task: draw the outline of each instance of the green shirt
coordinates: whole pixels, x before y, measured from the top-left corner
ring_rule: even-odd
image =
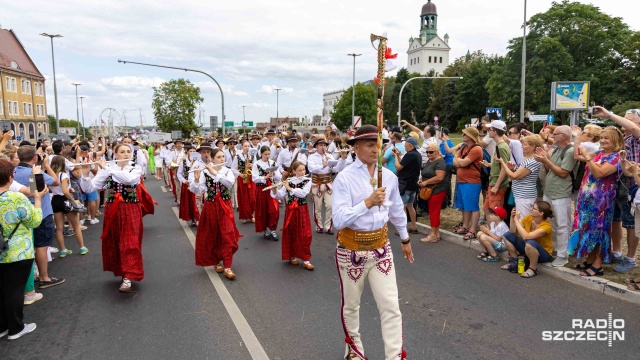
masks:
[[[499,161],[492,159],[489,177],[489,186],[495,186],[501,171],[502,167]],[[510,161],[511,157],[511,153],[509,145],[504,141],[497,144],[497,147],[501,158],[506,162]],[[508,176],[505,175],[503,180],[501,184],[500,183],[500,188],[508,188],[510,180]]]
[[[572,193],[572,182],[570,174],[563,179],[550,170],[548,170],[546,177],[544,189],[543,191],[545,196],[552,200],[553,200],[571,197]],[[551,162],[565,170],[572,172],[576,163],[573,152],[573,145],[569,145],[564,149],[556,148],[552,153],[551,158]]]
[[[2,225],[4,238],[6,240],[19,222],[21,222],[12,237],[8,242],[8,249],[0,255],[0,263],[11,263],[24,260],[33,259],[35,252],[31,229],[39,226],[42,220],[42,209],[34,207],[25,195],[17,192],[7,191],[0,196],[0,224]]]

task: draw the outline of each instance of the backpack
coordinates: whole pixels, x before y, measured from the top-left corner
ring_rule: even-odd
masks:
[[[581,161],[577,161],[573,170],[569,174],[571,178],[572,186],[572,192],[576,192],[580,190],[581,184],[585,173],[585,169],[586,163]],[[573,145],[569,145],[562,150],[561,155],[561,162],[564,157],[566,153],[570,147],[573,152]],[[554,152],[558,150],[559,149],[555,149]]]

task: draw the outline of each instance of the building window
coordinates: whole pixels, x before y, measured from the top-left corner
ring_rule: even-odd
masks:
[[[21,79],[21,90],[23,94],[31,94],[31,82],[28,80]]]
[[[428,62],[431,63],[432,62],[432,58],[430,55],[429,58]]]
[[[443,59],[441,56],[440,58],[440,63],[444,62],[443,61]]]
[[[34,139],[35,137],[35,128],[33,123],[30,123],[28,127],[29,131],[29,137],[30,139]]]
[[[23,123],[20,123],[19,126],[19,136],[21,136],[24,140],[25,134],[25,128]]]
[[[419,63],[420,58],[418,56],[417,61]]]
[[[16,92],[17,94],[17,83],[16,78],[11,78],[11,90],[12,92]]]
[[[33,111],[32,104],[30,103],[23,103],[23,112],[24,116],[33,116]]]
[[[8,105],[9,115],[19,116],[18,103],[17,101],[12,101],[8,100]]]
[[[3,115],[3,103],[1,98],[0,101],[0,115]]]
[[[33,116],[33,107],[32,103],[28,103],[29,116]]]

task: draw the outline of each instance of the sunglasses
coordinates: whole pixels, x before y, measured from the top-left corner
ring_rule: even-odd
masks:
[[[437,152],[434,151],[426,151],[426,154],[433,154]]]

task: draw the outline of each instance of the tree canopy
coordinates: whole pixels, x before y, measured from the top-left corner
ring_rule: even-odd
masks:
[[[355,116],[362,116],[362,124],[376,124],[376,114],[377,116],[376,99],[377,99],[376,90],[373,86],[360,83],[355,84]],[[352,101],[353,87],[349,87],[335,106],[331,115],[336,125],[339,129],[348,129],[352,124]]]
[[[198,126],[195,121],[197,105],[201,103],[204,99],[200,96],[200,89],[187,80],[181,78],[162,83],[159,87],[153,87],[153,95],[152,106],[156,123],[163,132],[168,132],[181,130],[184,136],[190,134],[192,130],[198,131]]]

